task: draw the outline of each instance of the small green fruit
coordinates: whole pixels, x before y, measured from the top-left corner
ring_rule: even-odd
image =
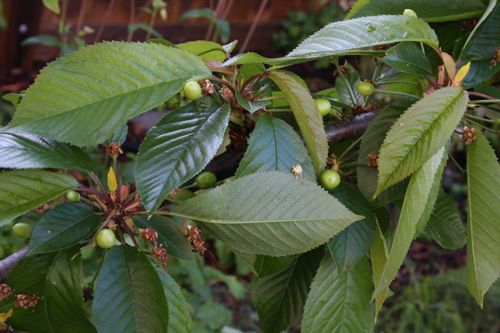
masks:
[[[78,192],[71,190],[67,192],[66,193],[66,199],[70,202],[75,202],[79,201],[80,197],[80,194]]]
[[[339,173],[334,170],[330,169],[322,172],[320,176],[320,183],[325,189],[330,190],[334,189],[335,188],[339,185],[341,181]]]
[[[187,98],[191,100],[195,100],[199,99],[202,95],[202,91],[201,87],[197,81],[188,81],[184,86],[183,90],[184,94]]]
[[[12,226],[12,234],[20,238],[26,239],[30,238],[32,231],[32,226],[27,223],[19,222],[21,223],[17,223]]]
[[[178,94],[175,95],[168,99],[165,103],[166,108],[170,109],[170,110],[174,109],[178,107],[180,103],[180,98]]]
[[[217,179],[215,175],[211,172],[201,172],[196,178],[196,183],[199,188],[202,189],[210,188],[216,185]]]
[[[96,241],[98,246],[104,249],[108,249],[114,246],[116,239],[116,237],[113,231],[109,229],[102,229],[97,233],[96,237]]]
[[[374,92],[375,87],[374,86],[371,82],[365,81],[363,81],[359,83],[356,88],[359,93],[365,96],[369,96],[373,94]]]
[[[411,9],[405,9],[403,13],[403,15],[413,17],[418,17],[416,13],[416,12]]]
[[[331,103],[329,100],[322,98],[317,98],[319,99],[315,99],[315,103],[317,111],[319,112],[321,116],[325,116],[330,113],[331,109],[332,108]]]

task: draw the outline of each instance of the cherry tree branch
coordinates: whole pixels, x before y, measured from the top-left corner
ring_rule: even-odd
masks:
[[[16,264],[26,255],[28,251],[28,247],[23,247],[23,248],[12,254],[2,260],[0,260],[0,282],[4,282]]]

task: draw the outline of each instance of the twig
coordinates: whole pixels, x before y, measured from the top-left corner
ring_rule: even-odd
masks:
[[[246,49],[250,41],[254,34],[256,28],[267,5],[268,1],[269,0],[263,0],[261,3],[256,16],[253,21],[251,26],[249,30],[241,47],[240,52],[243,53]]]
[[[470,91],[468,91],[466,92],[470,95],[481,97],[487,99],[495,99],[495,97],[482,93],[478,92]]]
[[[114,6],[116,2],[116,0],[111,0],[103,16],[98,30],[96,34],[94,39],[94,43],[96,43],[99,41],[103,31],[105,23]]]
[[[75,34],[77,34],[81,31],[82,23],[83,25],[83,20],[85,15],[85,11],[87,0],[81,0],[81,3],[78,16],[77,21],[75,32]]]
[[[23,248],[2,260],[0,260],[0,282],[4,282],[7,278],[10,273],[13,269],[16,264],[26,255],[28,251],[28,247],[23,247]]]
[[[135,4],[135,0],[130,0],[130,17],[129,26],[135,22],[135,12],[136,8]],[[133,41],[132,40],[133,36],[133,31],[131,30],[129,30],[127,38],[127,42]]]

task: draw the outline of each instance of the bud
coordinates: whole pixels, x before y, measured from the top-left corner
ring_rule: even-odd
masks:
[[[0,301],[1,301],[10,297],[13,293],[13,291],[11,287],[6,284],[0,284]]]
[[[377,152],[370,152],[368,156],[368,166],[371,168],[378,168],[378,161],[379,153]]]
[[[32,308],[36,306],[38,304],[39,298],[36,294],[30,295],[22,294],[20,294],[16,296],[16,300],[14,304],[14,306],[19,308],[26,309]]]
[[[153,253],[156,259],[162,264],[163,268],[166,268],[167,263],[168,259],[168,254],[167,250],[163,247],[163,244],[160,244],[160,246],[154,248]]]
[[[462,137],[466,144],[468,145],[472,143],[476,140],[476,129],[474,128],[469,128],[468,126],[464,126]]]

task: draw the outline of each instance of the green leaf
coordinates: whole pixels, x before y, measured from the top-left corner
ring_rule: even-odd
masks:
[[[28,87],[9,127],[20,126],[29,132],[60,141],[82,146],[91,146],[105,141],[128,120],[159,105],[181,90],[186,81],[207,77],[211,73],[200,59],[186,51],[157,44],[149,43],[105,42],[82,48],[51,63],[43,69],[33,85]]]
[[[372,268],[373,276],[373,281],[375,286],[379,284],[381,279],[382,273],[387,262],[388,255],[388,251],[385,239],[383,234],[378,223],[377,222],[375,229],[375,235],[370,250],[370,259]],[[375,298],[375,318],[376,318],[385,300],[390,294],[390,290],[388,286],[380,292],[378,294]]]
[[[388,132],[382,145],[378,160],[379,172],[378,185],[374,197],[378,196],[381,192],[390,186],[404,179],[418,169],[447,141],[466,110],[468,99],[467,95],[461,87],[446,87],[438,90],[431,94],[426,96],[411,106],[396,122]]]
[[[362,105],[364,104],[364,97],[357,91],[356,87],[361,81],[359,73],[356,69],[346,62],[344,65],[345,73],[340,73],[337,77],[335,83],[336,92],[338,97],[338,100],[342,103],[349,106]]]
[[[60,14],[60,11],[59,0],[42,0],[45,7],[49,9],[51,11],[57,14]]]
[[[309,333],[325,332],[332,333],[358,333],[371,332],[373,324],[373,308],[370,303],[372,291],[370,269],[366,257],[351,268],[346,270],[340,270],[330,256],[325,256],[322,261],[312,283],[310,292],[305,305],[302,323],[302,333]]]
[[[344,55],[367,54],[380,53],[371,49],[377,46],[405,41],[423,42],[432,47],[438,47],[439,42],[436,35],[427,23],[418,18],[400,15],[385,15],[381,16],[371,16],[336,22],[329,24],[306,39],[295,49],[283,58],[267,58],[251,52],[234,57],[227,61],[224,65],[263,63],[280,66],[303,62],[312,59]]]
[[[359,18],[331,23],[309,37],[296,48],[287,55],[286,58],[304,58],[308,59],[345,54],[354,54],[366,52],[366,48],[404,41],[416,41],[425,43],[432,47],[437,47],[439,43],[434,31],[422,20],[418,18],[401,15],[385,15],[381,16],[372,16]]]
[[[81,285],[82,268],[80,256],[76,256],[77,250],[71,249],[50,254],[27,257],[18,263],[10,275],[7,283],[19,294],[37,295],[39,299],[36,307],[29,309],[16,308],[9,322],[18,330],[27,332],[48,333],[93,333],[97,331],[85,316]]]
[[[289,325],[300,322],[302,315],[303,309],[311,283],[318,267],[324,252],[321,247],[315,250],[302,255],[289,267],[275,274],[259,279],[255,280],[252,286],[252,301],[259,315],[259,320],[264,333],[271,333],[280,332],[286,329]]]
[[[97,279],[95,289],[95,296],[92,308],[94,321],[99,333],[113,333],[117,332],[138,333],[165,333],[168,326],[168,307],[161,281],[155,270],[146,257],[134,248],[124,245],[113,247],[107,254]]]
[[[430,62],[426,55],[422,51],[417,44],[409,42],[403,42],[405,43],[400,43],[388,50],[386,55],[381,61],[401,72],[422,75],[433,75]]]
[[[35,254],[53,252],[68,248],[78,244],[83,241],[88,239],[96,230],[99,226],[102,218],[89,207],[81,203],[67,203],[57,206],[42,217],[35,226],[29,245],[29,254]]]
[[[365,218],[352,224],[331,239],[328,243],[328,248],[332,258],[339,271],[341,272],[354,266],[369,250],[374,237],[375,227],[377,222],[376,217],[369,203],[356,187],[348,184],[343,184],[334,190],[329,192],[350,210],[354,213],[365,217]]]
[[[170,275],[163,270],[157,268],[156,271],[163,285],[164,293],[168,303],[168,313],[169,317],[168,328],[168,332],[177,333],[189,333],[193,332],[192,321],[188,309],[188,305],[183,295],[180,287]]]
[[[186,237],[181,231],[179,227],[179,223],[178,218],[155,215],[148,219],[145,216],[133,218],[139,228],[152,228],[156,230],[158,234],[158,242],[164,245],[170,255],[182,259],[188,259],[192,258],[192,248]]]
[[[391,282],[396,276],[416,233],[416,228],[419,221],[424,214],[429,201],[428,198],[432,190],[433,185],[436,179],[441,177],[445,165],[446,149],[442,147],[418,170],[412,176],[409,183],[390,250],[384,267],[376,284],[373,297],[375,298],[386,290]]]
[[[485,8],[483,1],[479,0],[454,1],[442,0],[421,0],[417,1],[413,0],[358,0],[346,17],[347,19],[369,15],[396,14],[402,14],[405,9],[411,9],[415,11],[419,17],[428,22],[439,22],[461,20],[478,17],[482,14]]]
[[[426,226],[425,233],[430,236],[442,247],[446,249],[457,249],[463,247],[466,242],[466,234],[464,225],[462,221],[458,210],[453,201],[445,192],[441,191],[438,196],[434,209]]]
[[[467,167],[468,201],[467,272],[467,284],[470,292],[482,308],[484,295],[492,284],[500,275],[500,230],[499,226],[500,218],[500,210],[498,205],[500,190],[500,168],[494,151],[481,131],[477,128],[477,140],[467,147]]]
[[[269,256],[261,255],[257,255],[242,253],[237,253],[252,270],[256,277],[262,278],[266,276],[274,274],[284,269],[290,265],[296,258],[296,256],[273,257]]]
[[[161,33],[160,33],[151,26],[149,24],[142,22],[138,23],[132,23],[128,25],[128,32],[133,33],[138,30],[142,30],[153,36],[157,38],[161,38],[163,37]]]
[[[305,252],[322,244],[352,223],[362,218],[352,213],[334,198],[316,185],[306,180],[279,172],[261,172],[242,177],[204,193],[179,205],[173,214],[203,222],[205,227],[235,250],[246,253],[283,256]]]
[[[497,3],[497,0],[490,0],[489,4],[483,15],[470,34],[462,49],[459,58],[464,61],[468,61],[472,59],[482,59],[496,57],[496,53],[498,48],[500,37],[500,29],[498,29],[498,23],[500,20],[500,7]]]
[[[471,61],[471,66],[468,73],[465,78],[462,84],[464,88],[470,88],[484,83],[487,81],[500,71],[500,65],[492,63],[490,59],[485,59],[481,60]]]
[[[22,170],[18,171],[5,171],[0,173],[0,226],[30,210],[36,208],[57,197],[69,190],[77,187],[78,183],[72,176],[60,173],[56,173],[47,171],[29,170]]]
[[[205,97],[168,113],[148,134],[141,145],[137,158],[135,173],[138,192],[147,210],[152,212],[163,202],[165,197],[176,187],[181,185],[193,177],[202,170],[215,155],[224,138],[224,133],[228,123],[230,107],[226,105],[221,106],[210,97]]]
[[[280,119],[262,115],[259,119],[248,141],[248,147],[243,158],[240,163],[235,175],[239,177],[256,172],[269,171],[277,170],[286,173],[290,173],[293,166],[299,164],[302,168],[304,178],[314,182],[316,179],[315,172],[311,160],[303,143],[297,133],[287,123]]]
[[[87,154],[79,148],[72,146],[48,140],[28,133],[16,132],[0,131],[0,168],[23,169],[50,168],[58,168],[84,170],[92,170],[94,166],[93,162]]]
[[[192,9],[185,12],[184,12],[180,18],[180,20],[184,20],[194,18],[205,18],[211,21],[215,21],[217,18],[214,12],[214,11],[209,8],[195,8],[197,9]]]
[[[264,100],[265,101],[253,100],[255,101],[250,101],[243,97],[240,92],[236,91],[235,96],[236,100],[240,106],[251,113],[253,113],[264,108],[266,106],[271,104],[273,102]]]
[[[197,41],[193,41],[177,44],[175,46],[199,57],[205,61],[213,61],[222,62],[226,60],[227,56],[225,51],[219,43],[214,42],[210,41],[199,40]]]
[[[378,175],[377,169],[368,166],[368,157],[370,153],[378,153],[385,137],[391,127],[407,107],[406,103],[399,104],[393,103],[380,111],[368,126],[362,137],[358,157],[357,178],[357,184],[360,191],[367,199],[371,201],[376,190]],[[399,199],[399,193],[404,194],[405,184],[401,183],[394,186],[383,192],[373,203],[373,207],[380,207],[396,198]]]
[[[3,6],[3,2],[1,0],[0,3],[0,30],[5,30],[7,27],[7,21],[5,17]]]
[[[328,153],[328,143],[326,133],[324,129],[322,117],[316,109],[315,103],[308,90],[295,80],[293,76],[284,71],[274,71],[269,76],[283,93],[291,108],[298,124],[317,174],[318,174],[324,169]]]
[[[21,44],[23,46],[36,45],[55,46],[59,46],[60,42],[58,38],[54,36],[50,35],[36,35],[38,36],[34,36],[24,39]]]

